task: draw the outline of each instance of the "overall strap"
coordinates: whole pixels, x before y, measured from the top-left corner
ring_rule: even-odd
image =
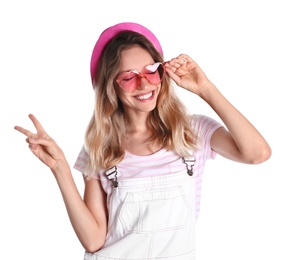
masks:
[[[114,166],[105,171],[105,173],[106,177],[111,181],[115,189],[116,188],[118,187],[118,173],[117,168],[118,167]],[[186,165],[187,173],[189,176],[193,176],[193,168],[196,160],[194,156],[191,156],[187,158],[183,157],[182,159],[184,164]]]
[[[113,186],[116,188],[118,187],[117,174],[118,176],[117,167],[115,166],[110,168],[106,171],[105,172],[105,173],[108,179],[112,181]]]
[[[193,167],[195,163],[196,160],[194,156],[190,156],[192,157],[184,158],[183,156],[183,161],[186,165],[188,175],[191,176],[193,175]]]

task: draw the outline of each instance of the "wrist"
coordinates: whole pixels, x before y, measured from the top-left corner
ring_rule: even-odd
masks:
[[[198,96],[202,98],[203,100],[208,101],[214,94],[216,90],[217,92],[217,90],[216,86],[211,82],[209,81],[207,82],[203,85],[199,87],[199,91]]]
[[[70,168],[68,162],[64,159],[62,160],[57,160],[57,161],[51,169],[51,170],[56,178],[60,175],[64,175],[65,173],[70,172]]]

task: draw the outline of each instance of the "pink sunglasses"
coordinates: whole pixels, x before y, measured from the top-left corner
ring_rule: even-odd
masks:
[[[132,93],[135,92],[138,87],[141,83],[141,79],[144,78],[151,84],[153,85],[157,85],[162,81],[164,73],[165,73],[165,69],[162,63],[158,62],[152,65],[148,65],[140,72],[135,70],[125,71],[121,72],[117,77],[116,81],[119,85],[124,91]]]

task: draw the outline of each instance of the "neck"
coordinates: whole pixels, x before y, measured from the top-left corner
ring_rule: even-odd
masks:
[[[150,112],[139,112],[135,113],[131,113],[127,114],[126,119],[128,132],[143,132],[148,130],[147,118],[148,118]]]

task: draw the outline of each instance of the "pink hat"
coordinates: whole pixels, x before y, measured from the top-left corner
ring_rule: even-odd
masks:
[[[163,52],[160,44],[157,38],[156,37],[150,30],[143,26],[139,24],[130,22],[122,22],[124,23],[119,23],[106,29],[102,32],[95,45],[92,54],[90,65],[90,71],[92,79],[97,69],[99,59],[102,52],[106,44],[114,37],[119,33],[126,30],[134,31],[143,35],[148,39],[161,54],[163,54]]]

